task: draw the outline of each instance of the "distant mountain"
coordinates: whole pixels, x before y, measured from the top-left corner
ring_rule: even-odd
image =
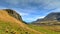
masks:
[[[60,21],[60,12],[54,12],[49,14],[43,19],[46,20],[53,21],[51,20],[55,21],[54,20]]]
[[[39,25],[43,24],[46,25],[44,24],[49,25],[54,25],[52,24],[57,25],[57,24],[60,25],[60,12],[53,12],[47,15],[47,16],[42,19],[37,19],[37,21],[34,21],[33,24],[38,24],[36,25],[40,24]]]

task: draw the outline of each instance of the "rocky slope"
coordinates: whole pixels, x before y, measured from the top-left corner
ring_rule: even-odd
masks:
[[[16,12],[16,11],[9,9],[2,9],[4,10],[11,16],[21,21],[22,21],[22,19],[21,15]]]
[[[38,20],[33,22],[33,24],[42,25],[42,24],[45,25],[45,24],[48,25],[54,25],[52,24],[56,25],[60,25],[60,12],[53,12],[47,15],[47,16],[42,19],[38,19]]]

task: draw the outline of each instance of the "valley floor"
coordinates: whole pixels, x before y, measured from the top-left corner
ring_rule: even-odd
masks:
[[[29,27],[38,31],[44,34],[60,34],[60,26],[59,25],[53,26],[39,26],[33,25],[29,25]]]

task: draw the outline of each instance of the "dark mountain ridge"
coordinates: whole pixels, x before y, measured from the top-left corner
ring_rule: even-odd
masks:
[[[24,23],[27,24],[24,20],[23,22],[23,20],[20,14],[19,14],[15,11],[11,9],[2,9],[4,10],[11,16]]]
[[[52,24],[56,25],[60,25],[60,12],[53,12],[51,13],[50,13],[45,17],[42,19],[37,19],[37,20],[32,23],[34,24],[38,24],[36,25],[40,24],[39,25],[43,24],[46,25],[44,24],[49,25],[54,25]]]

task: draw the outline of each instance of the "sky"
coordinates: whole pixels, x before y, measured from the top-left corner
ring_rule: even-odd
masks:
[[[48,14],[52,12],[60,12],[60,0],[0,0],[0,9],[12,9],[19,13],[22,17],[23,20],[27,22],[31,22],[41,18],[43,18]]]

